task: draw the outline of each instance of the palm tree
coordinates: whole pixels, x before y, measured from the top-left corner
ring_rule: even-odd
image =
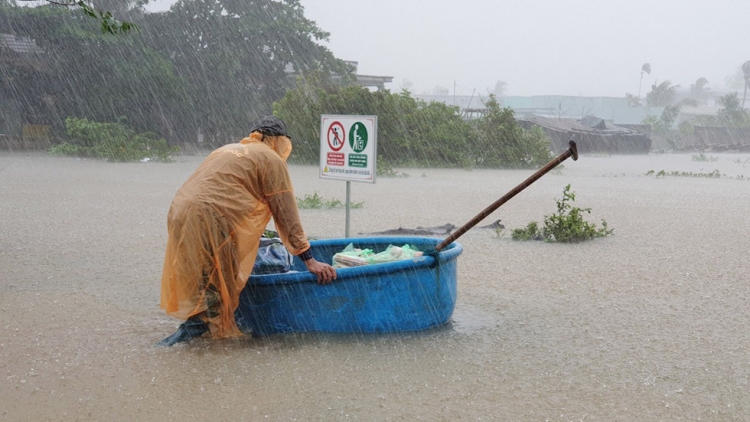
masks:
[[[707,86],[709,82],[705,77],[701,77],[696,80],[695,84],[691,85],[691,97],[696,100],[703,100],[706,94]]]
[[[743,97],[743,100],[741,108],[744,110],[744,106],[748,87],[749,84],[750,86],[750,60],[749,60],[742,64],[742,69],[744,76],[745,85]]]
[[[640,79],[639,88],[638,98],[640,98],[642,84],[643,74],[645,72],[650,75],[651,69],[651,67],[649,63],[644,63],[642,66]]]
[[[670,81],[666,80],[660,84],[654,83],[651,92],[647,93],[646,99],[649,106],[668,106],[672,105],[675,99],[677,86],[672,86]]]

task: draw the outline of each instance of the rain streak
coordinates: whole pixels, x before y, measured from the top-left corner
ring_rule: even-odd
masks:
[[[750,56],[738,40],[749,38],[750,5],[735,0],[722,7],[700,1],[591,5],[545,0],[510,5],[493,2],[369,2],[334,0],[97,0],[75,2],[0,0],[0,317],[0,420],[291,421],[499,420],[520,421],[694,420],[737,421],[750,419],[750,326],[748,268],[750,213]]]

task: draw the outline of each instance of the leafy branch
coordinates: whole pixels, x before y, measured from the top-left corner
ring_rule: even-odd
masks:
[[[125,21],[121,21],[115,18],[110,11],[97,10],[82,0],[67,2],[63,2],[52,0],[44,0],[46,3],[59,6],[68,7],[80,7],[85,15],[96,19],[100,21],[102,33],[108,33],[113,35],[124,34],[134,30],[140,33],[140,30],[137,24]],[[37,0],[17,0],[23,2],[31,2]]]

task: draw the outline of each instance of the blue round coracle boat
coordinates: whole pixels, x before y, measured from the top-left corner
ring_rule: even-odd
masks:
[[[243,331],[251,331],[255,337],[290,332],[377,333],[421,330],[447,323],[455,308],[457,288],[457,259],[464,249],[455,242],[440,251],[437,266],[432,255],[394,262],[337,269],[337,280],[327,285],[318,285],[315,276],[306,271],[305,265],[296,258],[290,273],[252,275],[240,296],[240,304],[235,314],[238,325]],[[331,263],[333,256],[352,242],[355,248],[371,249],[376,253],[383,251],[390,245],[412,245],[422,251],[436,246],[441,239],[413,237],[370,237],[311,241],[313,255],[318,261]]]

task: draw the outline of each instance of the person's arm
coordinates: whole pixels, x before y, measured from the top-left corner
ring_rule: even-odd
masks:
[[[317,276],[319,283],[324,284],[329,283],[336,278],[336,271],[331,265],[315,260],[312,256],[309,243],[302,227],[297,206],[296,201],[291,191],[287,191],[274,194],[268,197],[268,202],[274,221],[276,228],[283,243],[292,254],[298,256],[305,264],[308,270]]]
[[[297,257],[303,260],[309,272],[315,274],[318,278],[318,283],[323,284],[327,284],[334,280],[337,276],[335,268],[325,263],[320,262],[313,258],[309,248]]]

